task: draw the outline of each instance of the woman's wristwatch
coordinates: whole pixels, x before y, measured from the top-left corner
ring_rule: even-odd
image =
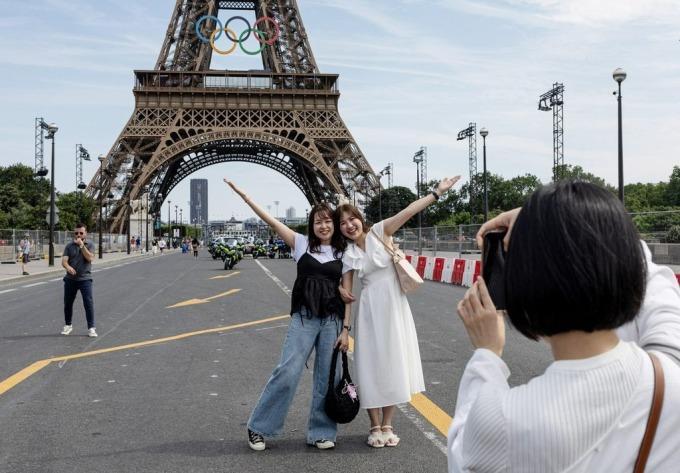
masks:
[[[346,329],[348,332],[351,331],[351,327],[352,329],[351,325],[343,325],[343,329]]]

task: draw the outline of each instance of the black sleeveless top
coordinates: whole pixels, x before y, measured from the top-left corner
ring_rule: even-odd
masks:
[[[339,288],[343,265],[339,258],[322,264],[307,252],[297,261],[298,273],[294,285],[292,296],[291,314],[301,311],[302,305],[307,309],[309,317],[315,317],[324,318],[332,315],[339,316],[344,316],[345,305],[340,295]]]

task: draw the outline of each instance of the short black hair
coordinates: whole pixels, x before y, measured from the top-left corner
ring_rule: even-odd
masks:
[[[523,334],[532,339],[573,331],[589,332],[614,329],[634,319],[643,301],[646,287],[646,262],[637,230],[625,208],[610,191],[593,184],[579,181],[563,181],[544,186],[533,193],[523,206],[513,227],[505,266],[505,293],[507,314],[513,326]]]

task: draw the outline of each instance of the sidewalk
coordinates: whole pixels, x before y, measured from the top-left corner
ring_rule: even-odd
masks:
[[[0,264],[0,286],[18,282],[29,281],[43,276],[52,274],[57,275],[64,275],[65,271],[61,264],[61,255],[55,255],[53,267],[48,266],[48,259],[31,260],[27,265],[26,268],[29,275],[22,276],[21,263],[17,262],[13,263],[4,263]],[[151,252],[147,253],[133,252],[128,255],[125,251],[121,252],[103,253],[103,258],[99,259],[97,253],[92,263],[94,269],[100,265],[111,264],[123,260],[131,258],[143,258],[152,256]]]

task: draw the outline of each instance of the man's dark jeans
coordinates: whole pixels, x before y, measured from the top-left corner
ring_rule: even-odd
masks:
[[[65,325],[72,325],[73,306],[78,290],[80,290],[86,315],[88,329],[95,327],[94,318],[93,290],[92,292],[93,280],[76,281],[68,278],[64,278],[64,307]]]

